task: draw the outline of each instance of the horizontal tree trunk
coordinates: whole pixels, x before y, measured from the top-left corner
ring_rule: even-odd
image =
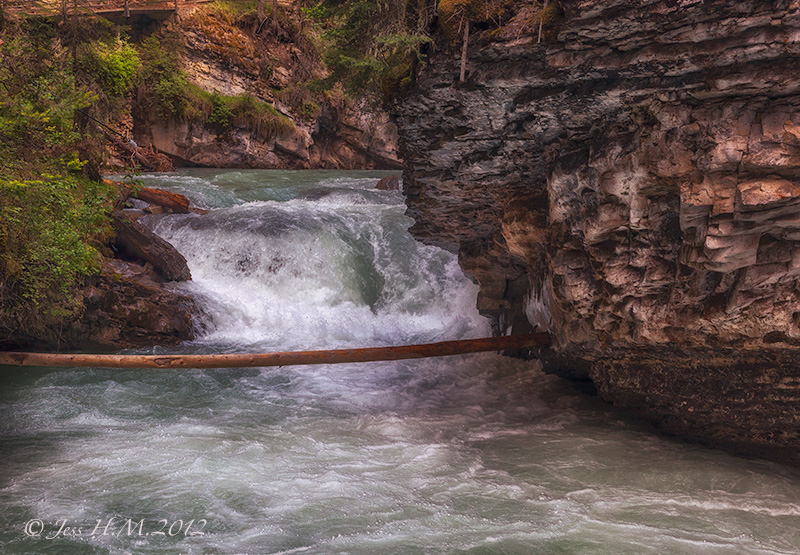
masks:
[[[157,205],[176,213],[188,213],[190,204],[189,199],[183,195],[157,189],[142,187],[136,191],[136,197],[148,203]]]
[[[545,333],[450,341],[418,345],[313,351],[283,352],[259,354],[163,355],[66,354],[40,353],[0,352],[0,364],[23,366],[34,366],[134,368],[227,368],[302,365],[383,361],[434,357],[499,350],[544,347],[549,345],[550,335]]]

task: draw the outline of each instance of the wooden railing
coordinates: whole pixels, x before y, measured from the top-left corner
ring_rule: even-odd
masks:
[[[211,1],[212,0],[0,0],[0,6],[8,13],[19,15],[53,15],[62,14],[66,9],[66,13],[111,13],[116,12],[127,14],[132,12],[137,13],[175,11],[179,9]]]

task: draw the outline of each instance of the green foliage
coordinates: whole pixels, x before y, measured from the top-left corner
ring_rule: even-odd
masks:
[[[244,94],[229,96],[216,93],[207,93],[202,91],[203,101],[208,103],[211,109],[199,110],[200,114],[207,113],[206,119],[200,119],[219,132],[229,131],[233,127],[248,128],[259,138],[266,139],[277,133],[286,132],[294,128],[291,120],[279,113],[272,105],[262,102],[250,94]]]
[[[188,93],[187,91],[189,84],[185,76],[181,73],[170,74],[164,75],[155,83],[154,90],[158,115],[165,118],[176,116],[180,117],[185,115],[188,101]]]
[[[0,85],[6,94],[0,96],[0,154],[7,165],[17,160],[30,162],[44,157],[57,158],[80,137],[73,128],[75,109],[87,107],[93,99],[92,95],[77,85],[73,74],[65,63],[53,51],[52,45],[45,49],[34,42],[44,39],[49,46],[52,38],[37,27],[34,37],[21,33],[15,33],[13,37],[5,35],[0,46]]]
[[[234,25],[239,23],[245,16],[256,14],[256,0],[215,0],[204,8],[207,12],[216,14],[229,24]]]
[[[421,48],[431,40],[418,33],[411,33],[406,23],[408,3],[398,0],[390,0],[380,3],[368,0],[320,0],[317,4],[306,10],[306,14],[316,20],[322,29],[322,37],[326,44],[322,59],[330,71],[329,77],[312,83],[311,87],[316,90],[327,90],[337,83],[341,84],[348,93],[356,95],[382,93],[383,100],[389,100],[392,95],[387,95],[386,88],[407,78],[406,84],[411,82],[416,64],[425,58]]]
[[[329,76],[318,82],[316,89],[321,90],[328,90],[336,83],[342,84],[346,91],[354,95],[374,90],[385,65],[379,60],[372,56],[349,55],[344,51],[337,48],[333,48],[323,52],[323,61],[331,72]]]
[[[322,35],[328,46],[323,53],[323,60],[331,73],[327,78],[314,83],[314,88],[321,90],[329,89],[336,83],[341,83],[349,93],[357,93],[367,90],[374,90],[383,66],[370,49],[373,38],[378,30],[373,27],[378,13],[378,3],[367,0],[322,0],[305,12],[323,27]]]
[[[97,41],[81,45],[79,53],[79,61],[84,69],[100,84],[106,94],[113,96],[122,96],[128,91],[139,68],[140,62],[138,53],[134,47],[126,41],[118,37],[111,41]]]
[[[75,129],[75,111],[88,107],[95,98],[74,76],[69,49],[60,48],[53,23],[33,18],[6,27],[0,37],[0,144],[0,330],[23,331],[40,336],[82,307],[76,288],[83,277],[97,272],[99,261],[98,249],[108,235],[111,226],[107,215],[115,191],[111,187],[82,177],[87,161],[79,156],[86,143]]]
[[[395,54],[391,57],[386,69],[382,74],[380,84],[382,97],[385,102],[389,102],[406,89],[412,82],[416,58],[406,53],[401,50],[397,50]]]
[[[381,38],[379,42],[390,54],[386,59],[386,66],[381,76],[380,82],[382,98],[385,103],[391,102],[395,97],[411,85],[416,68],[419,62],[425,58],[421,48],[432,41],[429,37],[406,34],[393,34]]]
[[[58,36],[61,46],[68,48],[77,48],[85,44],[95,42],[103,42],[110,43],[120,36],[121,29],[111,21],[102,17],[95,17],[88,14],[81,15],[74,15],[62,22],[58,27]]]
[[[313,101],[309,101],[304,103],[301,107],[300,112],[301,117],[308,120],[313,120],[317,118],[320,114],[322,110],[318,103]]]
[[[460,43],[463,26],[472,23],[493,23],[497,24],[506,12],[508,7],[514,3],[507,0],[439,0],[437,6],[439,21],[445,35],[452,44]]]
[[[179,41],[177,37],[170,37],[163,41],[155,36],[149,36],[141,44],[141,68],[139,94],[140,98],[146,106],[154,108],[159,116],[164,118],[185,116],[189,100],[190,93],[188,80],[178,64],[177,53]]]
[[[378,44],[385,50],[391,51],[393,53],[397,52],[413,54],[418,58],[423,58],[422,46],[431,43],[432,39],[426,36],[412,34],[398,33],[382,36],[378,40]]]
[[[231,126],[234,115],[230,107],[230,102],[224,97],[215,92],[211,94],[212,111],[207,120],[209,125],[219,130],[228,130]]]
[[[534,19],[536,24],[541,24],[545,30],[551,31],[552,26],[557,22],[559,14],[558,5],[554,2],[550,2],[548,5],[543,7],[536,12]]]
[[[39,179],[26,180],[0,179],[0,289],[4,302],[0,308],[0,312],[7,323],[26,322],[33,327],[45,325],[75,311],[80,305],[74,294],[75,286],[82,277],[99,271],[99,247],[110,234],[108,214],[116,194],[113,187],[74,175],[42,174]]]
[[[7,154],[22,159],[31,159],[46,153],[56,154],[59,146],[73,142],[79,138],[73,130],[74,109],[88,106],[89,97],[75,88],[74,79],[70,73],[62,70],[54,70],[52,74],[41,76],[30,83],[29,89],[24,93],[0,100],[0,144]]]
[[[233,121],[235,125],[252,129],[256,135],[262,138],[266,138],[276,133],[288,132],[295,127],[287,117],[280,113],[271,105],[260,101],[249,93],[230,97],[230,109],[233,115]]]

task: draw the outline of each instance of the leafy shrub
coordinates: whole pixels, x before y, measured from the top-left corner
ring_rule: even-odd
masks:
[[[173,116],[181,117],[185,115],[188,101],[188,88],[189,84],[185,76],[181,73],[162,75],[155,84],[154,89],[155,98],[157,109],[159,116],[166,118]]]
[[[42,326],[78,310],[81,304],[75,293],[75,287],[83,276],[99,271],[99,247],[109,238],[111,231],[108,215],[115,197],[114,188],[101,182],[90,181],[75,175],[42,174],[39,179],[26,180],[0,179],[0,291],[4,301],[0,308],[1,320],[12,326],[15,322],[29,330]]]
[[[68,56],[70,52],[57,44],[54,24],[36,19],[22,21],[4,29],[0,38],[0,156],[4,160],[0,171],[0,330],[16,332],[23,331],[42,337],[82,306],[76,288],[83,277],[98,271],[100,247],[110,232],[110,222],[107,216],[115,191],[104,184],[81,177],[87,162],[78,155],[89,142],[75,130],[75,112],[90,105],[96,98],[77,81]]]
[[[240,22],[243,17],[248,15],[252,15],[256,13],[256,0],[216,0],[200,9],[208,14],[215,14],[229,24],[234,25]]]
[[[155,109],[158,115],[164,118],[185,116],[190,94],[188,81],[179,66],[176,54],[178,49],[179,37],[169,37],[163,41],[157,37],[151,35],[143,41],[141,47],[141,59],[142,63],[140,76],[139,95],[140,101],[147,106]]]
[[[44,53],[26,44],[31,38],[21,33],[13,38],[6,36],[0,45],[0,84],[5,92],[0,99],[0,152],[7,167],[47,157],[57,158],[80,137],[73,129],[75,108],[86,108],[93,99],[92,95],[78,86],[72,73],[51,51]]]
[[[303,104],[300,110],[300,114],[304,119],[311,120],[316,119],[320,115],[321,111],[321,107],[316,102],[312,101],[308,101]]]
[[[233,96],[223,95],[215,92],[206,94],[212,109],[205,122],[219,131],[225,131],[234,126],[242,128],[249,128],[255,136],[265,140],[277,133],[286,132],[293,129],[293,124],[287,117],[279,113],[272,105],[262,102],[252,95],[247,93]]]
[[[79,57],[82,66],[101,86],[106,93],[113,96],[121,96],[127,92],[139,68],[140,62],[138,53],[133,46],[119,38],[108,42],[98,41],[82,45]]]
[[[208,124],[214,128],[220,130],[226,130],[230,128],[234,115],[229,106],[230,102],[224,97],[215,92],[211,94],[212,111],[207,120]]]
[[[233,114],[233,123],[238,126],[249,127],[260,138],[265,139],[277,133],[284,133],[293,129],[294,125],[287,117],[280,113],[271,105],[260,101],[251,94],[241,94],[230,98],[230,108]]]

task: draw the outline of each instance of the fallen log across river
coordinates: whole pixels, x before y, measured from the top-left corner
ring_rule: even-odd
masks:
[[[482,352],[545,347],[549,345],[550,335],[545,333],[448,341],[415,345],[307,351],[264,353],[225,354],[184,354],[162,355],[58,353],[0,352],[0,365],[64,367],[149,368],[234,368],[346,363],[383,361],[424,358]]]

